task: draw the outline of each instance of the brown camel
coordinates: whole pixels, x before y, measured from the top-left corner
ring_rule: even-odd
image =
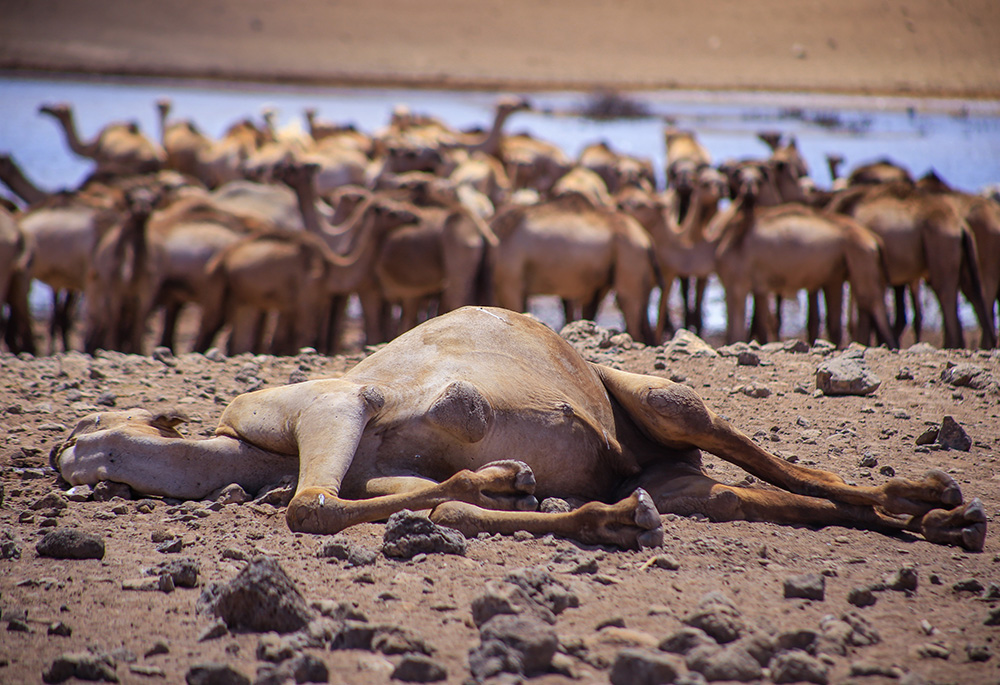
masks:
[[[6,341],[8,349],[13,353],[26,352],[34,354],[36,350],[30,324],[31,320],[28,297],[30,279],[29,266],[33,253],[33,246],[27,236],[21,230],[14,214],[4,207],[0,207],[0,337]]]
[[[615,152],[605,141],[587,145],[581,152],[578,158],[579,166],[589,169],[600,175],[612,196],[627,187],[637,187],[651,191],[656,188],[656,180],[652,163],[649,159],[637,157]]]
[[[491,225],[500,242],[493,261],[494,291],[497,305],[516,311],[526,311],[528,297],[532,295],[554,295],[572,303],[580,310],[600,300],[609,289],[614,291],[624,318],[627,332],[637,340],[652,344],[653,334],[648,318],[647,310],[650,293],[655,282],[652,241],[636,220],[617,209],[597,207],[582,195],[568,194],[559,198],[530,206],[511,206],[497,214]]]
[[[683,297],[685,326],[701,334],[702,306],[707,279],[715,272],[718,235],[707,235],[706,230],[716,214],[719,200],[726,190],[725,178],[711,167],[704,167],[697,176],[690,201],[690,208],[681,224],[677,222],[668,198],[654,195],[638,188],[628,188],[617,195],[617,206],[638,220],[652,237],[661,284],[660,306],[655,339],[658,341],[675,330],[670,317],[668,306],[674,280],[681,278],[695,278],[696,284],[694,301],[690,302],[685,291]]]
[[[848,218],[795,203],[761,208],[756,207],[756,188],[746,181],[737,201],[718,217],[722,233],[716,254],[716,269],[726,292],[727,314],[727,343],[744,339],[746,328],[745,314],[747,296],[752,293],[756,303],[765,303],[770,295],[793,296],[801,289],[811,293],[824,292],[827,309],[827,328],[831,342],[839,344],[842,338],[842,313],[843,283],[848,282],[859,310],[864,317],[871,317],[882,340],[891,346],[899,346],[888,322],[884,301],[885,279],[880,242],[876,235]],[[776,337],[777,325],[768,306],[757,307],[756,315],[763,318],[763,333],[766,338]],[[819,325],[815,309],[811,308],[807,333],[811,343],[817,338]]]
[[[54,117],[59,125],[72,152],[82,157],[93,160],[96,164],[95,174],[101,176],[141,174],[159,171],[165,165],[166,155],[162,147],[142,134],[135,123],[113,123],[106,126],[89,142],[82,141],[77,131],[72,108],[66,103],[40,106],[39,112]]]
[[[984,299],[988,313],[992,316],[995,304],[1000,302],[1000,205],[991,199],[953,189],[932,171],[916,182],[918,188],[945,198],[950,202],[960,216],[964,218],[974,236]]]
[[[944,326],[944,346],[950,348],[964,347],[964,337],[958,313],[958,295],[960,290],[973,306],[982,330],[981,345],[987,348],[996,345],[996,335],[991,314],[985,305],[975,239],[968,225],[947,198],[920,190],[905,182],[896,182],[869,186],[863,185],[848,189],[836,195],[828,208],[852,217],[878,235],[883,242],[888,270],[888,283],[893,286],[911,285],[925,278],[938,299]]]
[[[409,201],[418,221],[389,232],[382,243],[370,277],[360,289],[359,295],[369,326],[374,322],[368,312],[383,311],[386,306],[400,305],[399,323],[383,315],[381,329],[370,328],[367,332],[381,337],[376,341],[383,341],[415,326],[423,310],[429,307],[444,313],[468,304],[489,302],[489,270],[492,252],[498,243],[497,237],[481,217],[462,203],[459,190],[444,180],[418,171],[383,179],[383,185],[392,187]]]
[[[614,201],[604,180],[597,172],[582,166],[574,166],[557,181],[550,192],[551,197],[556,198],[566,194],[575,194],[584,195],[594,206],[609,207],[614,206]]]
[[[877,185],[885,183],[898,183],[913,184],[913,179],[908,170],[899,164],[888,159],[882,159],[874,162],[863,164],[852,170],[847,179],[847,186],[866,185]]]
[[[242,166],[255,150],[266,142],[264,133],[249,120],[244,119],[229,126],[220,139],[214,140],[204,135],[192,121],[172,121],[168,119],[172,106],[168,99],[162,99],[157,102],[160,119],[161,143],[166,153],[168,167],[198,179],[211,189],[243,177]]]
[[[309,381],[240,395],[224,410],[214,438],[186,439],[176,429],[182,418],[138,409],[89,415],[52,453],[52,464],[70,484],[92,484],[105,479],[129,484],[137,492],[197,500],[235,481],[250,492],[298,472],[296,492],[284,514],[291,531],[330,535],[358,523],[383,520],[402,509],[429,510],[431,520],[472,536],[482,533],[550,533],[592,544],[610,544],[631,548],[661,545],[664,532],[659,514],[702,514],[717,522],[738,519],[796,525],[843,525],[888,532],[912,530],[932,542],[982,550],[987,530],[986,510],[977,498],[965,504],[958,484],[943,471],[933,470],[918,479],[892,478],[882,485],[851,486],[834,473],[795,464],[773,456],[708,408],[691,388],[661,378],[623,372],[587,362],[557,334],[532,318],[501,309],[469,307],[429,320],[358,364],[341,378]],[[776,487],[771,489],[726,485],[710,477],[702,468],[699,449],[712,452]],[[566,513],[536,512],[538,500],[553,497],[584,504]]]

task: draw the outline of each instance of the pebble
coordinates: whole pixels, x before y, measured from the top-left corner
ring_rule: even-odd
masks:
[[[436,682],[447,679],[448,675],[446,668],[433,658],[422,654],[405,654],[391,674],[391,679],[407,682]]]
[[[216,663],[202,663],[191,666],[185,675],[185,682],[189,685],[250,685],[251,681],[248,677],[228,664]]]
[[[784,596],[786,599],[791,598],[800,598],[823,601],[825,594],[825,578],[822,574],[809,573],[789,577],[784,580]]]
[[[610,682],[614,685],[655,685],[674,682],[681,670],[676,660],[668,655],[644,649],[627,648],[620,651],[616,656],[610,672]]]

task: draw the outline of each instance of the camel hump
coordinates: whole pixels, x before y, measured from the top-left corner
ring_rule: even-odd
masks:
[[[426,415],[427,421],[464,442],[476,443],[485,437],[493,417],[493,409],[487,399],[470,383],[460,380],[451,383],[434,399]]]

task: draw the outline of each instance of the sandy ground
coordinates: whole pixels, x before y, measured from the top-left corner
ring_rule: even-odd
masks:
[[[848,92],[994,98],[1000,96],[1000,5],[993,0],[889,0],[707,1],[655,0],[373,0],[362,2],[235,0],[109,0],[86,4],[73,0],[5,0],[0,25],[0,68],[204,77],[314,83],[515,89],[676,88]]]
[[[836,527],[818,529],[743,522],[723,523],[668,516],[664,549],[637,553],[595,548],[553,538],[494,538],[470,540],[466,556],[435,555],[399,562],[379,555],[372,566],[351,567],[344,561],[316,557],[324,538],[287,532],[281,507],[256,503],[209,508],[206,501],[178,509],[177,503],[157,499],[72,502],[56,512],[34,503],[59,489],[55,474],[46,468],[48,451],[87,413],[108,407],[180,408],[192,418],[184,429],[189,436],[210,435],[225,402],[254,385],[273,388],[298,371],[310,378],[339,374],[362,357],[235,357],[220,362],[184,353],[172,367],[151,358],[110,353],[92,357],[73,353],[31,360],[0,356],[0,422],[4,427],[0,538],[18,548],[19,557],[0,560],[0,606],[5,621],[27,615],[26,632],[11,630],[0,642],[0,683],[34,683],[61,653],[87,651],[112,655],[121,682],[181,682],[193,664],[225,662],[251,678],[268,663],[256,656],[260,634],[239,633],[198,641],[215,620],[196,611],[197,598],[208,583],[230,581],[255,554],[274,555],[308,601],[352,602],[373,623],[399,627],[427,643],[452,684],[469,678],[468,653],[481,642],[470,609],[487,582],[524,567],[543,567],[579,597],[579,607],[564,611],[553,625],[565,653],[558,661],[561,672],[538,676],[532,683],[606,682],[616,655],[625,647],[652,647],[674,632],[706,592],[721,591],[737,605],[749,625],[776,635],[802,630],[818,633],[824,616],[857,612],[880,635],[879,643],[825,655],[830,682],[891,683],[901,674],[935,683],[987,683],[1000,679],[999,628],[983,625],[998,599],[987,599],[991,583],[1000,583],[996,532],[990,532],[983,554],[931,544],[909,534],[896,537]],[[992,521],[1000,511],[1000,476],[996,476],[1000,434],[1000,394],[945,384],[940,373],[951,363],[972,363],[1000,379],[1000,358],[994,353],[937,351],[921,345],[902,352],[868,349],[866,362],[883,384],[869,397],[824,397],[815,395],[815,371],[823,352],[760,351],[762,366],[739,366],[733,357],[692,357],[663,347],[613,347],[592,357],[631,370],[670,378],[691,384],[715,410],[781,457],[828,468],[857,484],[881,484],[889,472],[912,477],[936,467],[953,475],[967,498],[980,496]],[[330,683],[386,682],[403,656],[360,650],[308,649],[329,668]],[[39,557],[34,546],[52,528],[75,528],[104,537],[104,560],[57,560]],[[196,559],[200,567],[199,586],[167,592],[124,590],[150,566],[174,558]],[[973,439],[969,452],[918,449],[916,438],[947,415],[953,416]],[[877,591],[875,605],[858,609],[846,601],[851,589],[875,585],[903,567],[916,569],[919,584],[915,592]],[[824,574],[827,589],[823,600],[784,599],[784,579],[804,573]],[[386,526],[366,523],[345,533],[351,542],[377,552]],[[727,482],[742,483],[746,474],[712,457],[710,471]],[[655,554],[670,554],[680,567],[674,570],[647,564]],[[851,672],[873,665],[896,676],[851,677]],[[179,552],[157,552],[158,541],[173,537],[183,542]],[[71,628],[71,636],[49,635],[47,626],[58,621]],[[767,388],[768,397],[750,397],[743,387]],[[144,657],[161,639],[169,652]],[[955,589],[971,579],[973,591]]]

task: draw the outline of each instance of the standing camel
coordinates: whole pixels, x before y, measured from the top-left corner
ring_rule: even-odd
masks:
[[[958,311],[958,295],[960,290],[973,306],[982,330],[981,344],[985,349],[997,344],[993,318],[985,305],[975,239],[967,223],[946,198],[920,190],[907,183],[896,182],[850,188],[836,195],[829,206],[830,210],[850,216],[877,234],[883,242],[888,270],[888,283],[893,286],[906,286],[926,279],[938,299],[944,326],[944,347],[959,348],[964,346],[964,337]]]
[[[596,207],[583,196],[572,194],[531,206],[511,206],[497,214],[490,225],[500,241],[493,262],[494,291],[497,305],[516,311],[526,311],[528,296],[538,294],[554,295],[574,303],[579,309],[597,300],[609,289],[613,289],[624,318],[627,332],[637,340],[653,344],[653,332],[648,319],[647,309],[650,293],[655,282],[652,241],[635,219],[615,209]]]
[[[90,141],[83,141],[78,134],[72,109],[67,103],[40,106],[39,112],[54,118],[60,126],[70,150],[79,156],[92,160],[96,163],[95,176],[114,176],[157,172],[165,166],[166,155],[162,147],[143,135],[135,123],[113,123],[106,126]]]
[[[745,312],[748,295],[753,294],[756,303],[766,302],[770,295],[793,296],[800,290],[824,293],[827,307],[827,328],[831,341],[839,345],[842,338],[843,283],[848,282],[860,312],[874,320],[878,337],[891,346],[897,346],[897,341],[889,325],[884,302],[885,282],[880,241],[875,235],[854,221],[796,203],[760,208],[756,207],[756,188],[747,181],[732,208],[720,214],[721,234],[716,255],[718,274],[726,292],[727,314],[727,343],[742,340],[746,330]],[[756,314],[761,317],[765,336],[776,336],[777,325],[769,307],[757,307]],[[810,308],[808,335],[811,343],[818,337],[819,322],[816,308]]]

